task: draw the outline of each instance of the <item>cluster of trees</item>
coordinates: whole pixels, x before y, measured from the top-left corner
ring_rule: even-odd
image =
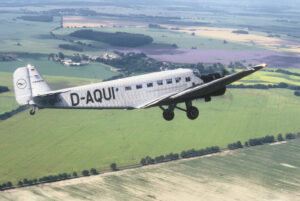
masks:
[[[158,24],[149,24],[148,26],[149,28],[158,29],[166,29],[166,28],[161,26]]]
[[[275,142],[275,140],[274,136],[267,136],[269,135],[266,136],[261,138],[257,138],[249,139],[247,143],[244,143],[249,146],[253,146],[262,145],[267,143],[271,143]]]
[[[201,156],[210,154],[220,152],[220,148],[217,146],[211,146],[213,147],[208,147],[204,149],[197,150],[193,149],[185,151],[182,151],[180,155],[183,158],[187,158]]]
[[[91,170],[83,170],[82,173],[83,176],[97,175],[98,173],[96,169],[94,168],[89,169]]]
[[[3,190],[8,189],[6,188],[11,188],[12,186],[12,182],[8,181],[8,182],[1,184],[0,185],[0,191]]]
[[[240,30],[234,30],[236,31],[232,31],[232,33],[241,34],[249,34],[249,32],[248,31]]]
[[[6,86],[0,86],[0,93],[3,93],[9,91],[9,88]]]
[[[27,16],[21,16],[17,18],[27,21],[31,21],[46,22],[52,22],[53,20],[53,16],[47,15],[37,15],[29,16],[25,15]]]
[[[228,144],[228,146],[227,146],[229,150],[240,149],[238,148],[243,148],[243,146],[241,142],[239,141],[238,141],[235,143]]]
[[[146,56],[146,54],[142,53],[131,53],[133,52],[128,53],[124,53],[116,52],[118,54],[118,58],[114,59],[108,59],[98,58],[96,61],[98,62],[105,63],[105,64],[113,66],[119,69],[119,71],[127,75],[134,73],[148,72],[159,71],[162,66],[164,66],[163,63],[155,60]]]
[[[174,160],[178,160],[179,158],[179,154],[175,153],[176,154],[172,153],[171,153],[164,156],[165,155],[162,155],[158,156],[154,158],[149,157],[151,156],[146,156],[146,157],[141,159],[140,164],[144,166],[144,165],[148,165],[152,164],[165,162]]]
[[[274,72],[276,72],[289,75],[300,76],[300,73],[291,72],[286,70],[280,69],[278,69]]]
[[[15,61],[16,60],[16,56],[15,55],[1,54],[0,55],[0,62],[7,61]]]
[[[111,33],[107,32],[103,32],[95,31],[88,29],[84,30],[79,30],[74,32],[70,34],[70,36],[79,38],[103,42],[103,43],[107,43],[113,46],[128,47],[136,47],[145,45],[149,44],[153,42],[153,38],[149,36],[142,34],[137,34],[122,32]]]
[[[294,94],[296,96],[300,96],[300,91],[295,91]]]
[[[16,114],[25,110],[29,107],[27,106],[22,106],[18,107],[19,108],[13,110],[9,112],[6,112],[2,114],[0,114],[0,120],[5,120],[11,117]]]
[[[65,44],[59,44],[59,48],[67,50],[71,50],[81,52],[83,51],[83,48],[79,46],[75,45]]]

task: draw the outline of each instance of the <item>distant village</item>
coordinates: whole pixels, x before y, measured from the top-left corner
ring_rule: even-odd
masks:
[[[56,54],[50,54],[48,58],[48,60],[58,62],[66,66],[80,66],[87,65],[91,62],[99,60],[99,59],[104,60],[109,60],[118,58],[118,55],[111,54],[105,53],[100,56],[94,56],[82,54],[75,54],[71,56],[64,55],[61,51],[60,53]]]

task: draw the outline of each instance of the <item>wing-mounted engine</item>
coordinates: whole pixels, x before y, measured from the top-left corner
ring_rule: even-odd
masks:
[[[202,75],[200,78],[205,82],[203,83],[208,83],[214,80],[216,80],[222,78],[221,74],[217,73],[212,73],[214,74]],[[206,96],[207,98],[205,99],[209,101],[211,99],[207,97],[215,96],[221,96],[225,94],[226,90],[226,86],[222,88],[215,91],[211,93]]]

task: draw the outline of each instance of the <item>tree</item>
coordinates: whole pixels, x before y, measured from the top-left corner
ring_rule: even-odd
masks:
[[[90,175],[88,170],[83,170],[82,173],[83,176],[89,176]]]
[[[147,165],[146,160],[145,158],[142,158],[140,162],[142,166],[143,164],[143,166],[146,165]]]
[[[112,171],[117,171],[118,170],[117,167],[116,163],[112,163],[110,166]]]
[[[77,175],[78,177],[77,172],[74,171],[72,174],[73,177],[77,177]]]
[[[282,134],[278,134],[277,137],[278,142],[279,141],[283,141],[284,140],[282,136]]]
[[[296,138],[295,134],[289,133],[287,133],[285,137],[287,141],[288,140],[295,139]]]
[[[94,175],[98,174],[97,173],[96,169],[95,168],[91,168],[90,173]]]
[[[23,182],[21,181],[19,181],[18,184],[18,186],[23,186]]]
[[[61,51],[60,53],[59,51],[58,56],[60,59],[64,59],[65,57],[65,56]]]
[[[11,187],[12,186],[12,182],[8,181],[6,184],[7,187]]]

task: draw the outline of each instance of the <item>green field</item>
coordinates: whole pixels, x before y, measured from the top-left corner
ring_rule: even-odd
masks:
[[[178,161],[129,170],[70,180],[17,189],[6,191],[0,194],[0,199],[10,201],[23,200],[25,196],[28,200],[95,200],[143,200],[147,201],[156,200],[171,200],[175,201],[190,200],[204,200],[209,201],[222,200],[226,201],[235,200],[251,201],[274,200],[294,201],[299,200],[300,194],[299,190],[300,186],[300,163],[299,158],[300,144],[300,140],[296,140],[281,144],[260,146],[218,154],[211,156]]]
[[[144,110],[129,111],[111,110],[39,110],[35,116],[29,116],[27,111],[19,114],[5,121],[1,122],[0,127],[1,132],[0,137],[0,162],[0,183],[9,180],[15,182],[19,179],[28,178],[35,178],[51,174],[66,172],[79,171],[93,167],[99,170],[108,169],[110,164],[114,162],[121,166],[139,163],[140,159],[146,155],[155,156],[195,148],[202,148],[214,145],[225,147],[230,143],[238,140],[245,141],[251,138],[290,132],[298,132],[300,128],[299,122],[300,104],[300,98],[294,96],[292,90],[258,90],[236,89],[228,91],[224,97],[214,98],[209,104],[201,101],[195,103],[201,113],[196,121],[189,121],[183,112],[176,111],[175,121],[169,122],[163,120],[160,109],[156,108]]]
[[[242,84],[246,85],[261,84],[278,84],[281,82],[283,82],[292,85],[300,85],[300,77],[298,76],[282,74],[282,73],[273,72],[265,71],[261,70],[261,71],[255,73],[243,79],[233,83],[235,85]],[[299,72],[299,70],[295,69],[288,69],[288,71],[295,72]]]

